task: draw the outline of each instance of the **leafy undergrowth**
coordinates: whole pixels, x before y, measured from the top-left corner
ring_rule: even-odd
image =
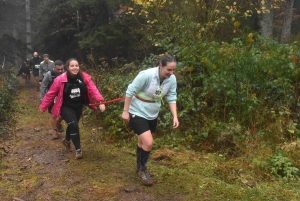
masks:
[[[135,150],[136,138],[130,141],[124,141],[123,143],[113,144],[109,140],[103,141],[101,135],[101,121],[98,128],[91,128],[80,125],[84,158],[80,160],[74,160],[75,153],[65,153],[61,141],[51,141],[51,129],[48,121],[49,115],[40,113],[38,109],[38,95],[33,84],[21,86],[17,98],[18,103],[17,128],[3,143],[8,147],[7,153],[1,152],[2,159],[0,169],[0,200],[11,200],[15,199],[24,200],[83,200],[145,200],[149,201],[156,200],[268,200],[300,200],[299,190],[300,184],[297,179],[289,181],[280,180],[270,174],[272,172],[263,172],[261,167],[258,171],[254,165],[252,159],[246,157],[230,158],[225,155],[214,153],[203,153],[187,150],[181,147],[176,150],[162,147],[153,151],[149,167],[154,174],[155,185],[151,187],[143,186],[137,176],[134,169],[135,163]],[[258,152],[268,154],[268,150],[263,148]]]

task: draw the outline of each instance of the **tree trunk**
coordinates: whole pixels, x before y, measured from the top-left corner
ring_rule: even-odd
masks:
[[[17,67],[19,67],[21,63],[19,58],[16,56],[15,55],[19,54],[20,52],[19,48],[14,49],[15,52],[14,56],[14,63],[15,67],[19,68]],[[16,26],[13,26],[12,34],[15,39],[19,38],[18,37],[18,34]]]
[[[32,48],[31,41],[31,18],[30,14],[31,16],[30,9],[30,0],[25,0],[26,4],[25,2],[26,12],[26,35],[27,51],[27,58],[29,59],[31,55]]]
[[[283,43],[288,43],[290,40],[291,31],[292,19],[293,10],[294,0],[286,0],[286,4],[285,15],[282,29],[280,42]]]
[[[273,0],[266,0],[264,4],[261,4],[261,8],[262,12],[260,15],[260,30],[261,36],[272,37],[273,35],[273,20],[274,16],[273,9]]]

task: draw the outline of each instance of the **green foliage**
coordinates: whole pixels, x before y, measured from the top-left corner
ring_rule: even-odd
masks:
[[[299,78],[298,64],[294,61],[292,56],[300,54],[297,45],[282,45],[275,41],[257,37],[256,42],[248,42],[248,36],[244,39],[235,39],[230,43],[207,42],[196,43],[192,46],[171,45],[168,52],[176,54],[179,61],[176,73],[178,84],[178,98],[177,102],[180,127],[175,130],[171,127],[172,116],[166,103],[162,106],[158,123],[158,135],[172,134],[172,137],[164,139],[161,144],[176,144],[175,141],[189,148],[198,148],[225,150],[232,154],[236,154],[257,149],[263,141],[273,144],[280,143],[287,139],[294,139],[299,136],[298,124],[292,120],[296,113],[298,106],[298,87],[297,82]],[[140,70],[154,66],[157,56],[152,55],[137,66],[133,63],[127,64],[119,58],[114,58],[115,68],[110,67],[103,61],[101,66],[94,67],[98,85],[107,100],[124,96],[127,86]],[[122,103],[109,104],[106,113],[100,116],[105,116],[103,126],[110,136],[125,138],[132,135],[128,128],[120,118],[123,105]]]
[[[271,163],[271,169],[274,174],[284,179],[288,180],[292,180],[297,178],[298,176],[299,178],[299,169],[293,166],[291,159],[287,157],[283,156],[283,154],[281,150],[280,151],[270,159]]]
[[[257,37],[255,43],[249,42],[247,37],[245,40],[239,39],[235,39],[230,43],[223,43],[202,41],[201,43],[196,43],[192,46],[184,46],[174,45],[167,51],[176,54],[179,61],[177,75],[179,92],[178,97],[179,118],[185,123],[181,126],[187,135],[192,135],[194,140],[196,140],[207,136],[216,143],[221,142],[229,142],[237,146],[243,147],[248,146],[249,141],[253,141],[253,138],[262,138],[269,141],[280,141],[290,125],[290,117],[295,110],[298,100],[297,86],[298,76],[298,65],[291,57],[300,53],[297,44],[291,45],[283,45],[278,42]],[[282,129],[276,130],[273,128],[266,128],[268,123],[279,121],[281,121]],[[269,139],[269,136],[273,131],[278,134]],[[200,119],[195,122],[194,119]]]
[[[0,133],[7,133],[10,126],[12,126],[13,121],[13,111],[14,113],[13,102],[14,94],[16,90],[17,84],[17,80],[14,74],[11,70],[0,70],[1,77],[0,78],[0,129]]]

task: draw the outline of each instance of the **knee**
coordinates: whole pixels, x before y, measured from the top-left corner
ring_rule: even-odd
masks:
[[[150,151],[152,149],[153,143],[153,139],[149,139],[145,141],[144,140],[142,146],[145,151]]]
[[[78,123],[73,121],[73,122],[68,123],[68,127],[69,126],[71,130],[75,131],[79,130],[79,126]]]

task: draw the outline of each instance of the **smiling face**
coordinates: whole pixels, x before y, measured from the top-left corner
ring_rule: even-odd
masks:
[[[166,79],[170,77],[172,75],[173,75],[176,68],[176,62],[168,62],[166,66],[162,66],[162,64],[159,65],[160,71],[160,79],[162,80],[166,78]]]
[[[79,64],[76,60],[72,60],[67,67],[67,69],[72,76],[76,76],[79,72],[80,68],[79,70]]]

